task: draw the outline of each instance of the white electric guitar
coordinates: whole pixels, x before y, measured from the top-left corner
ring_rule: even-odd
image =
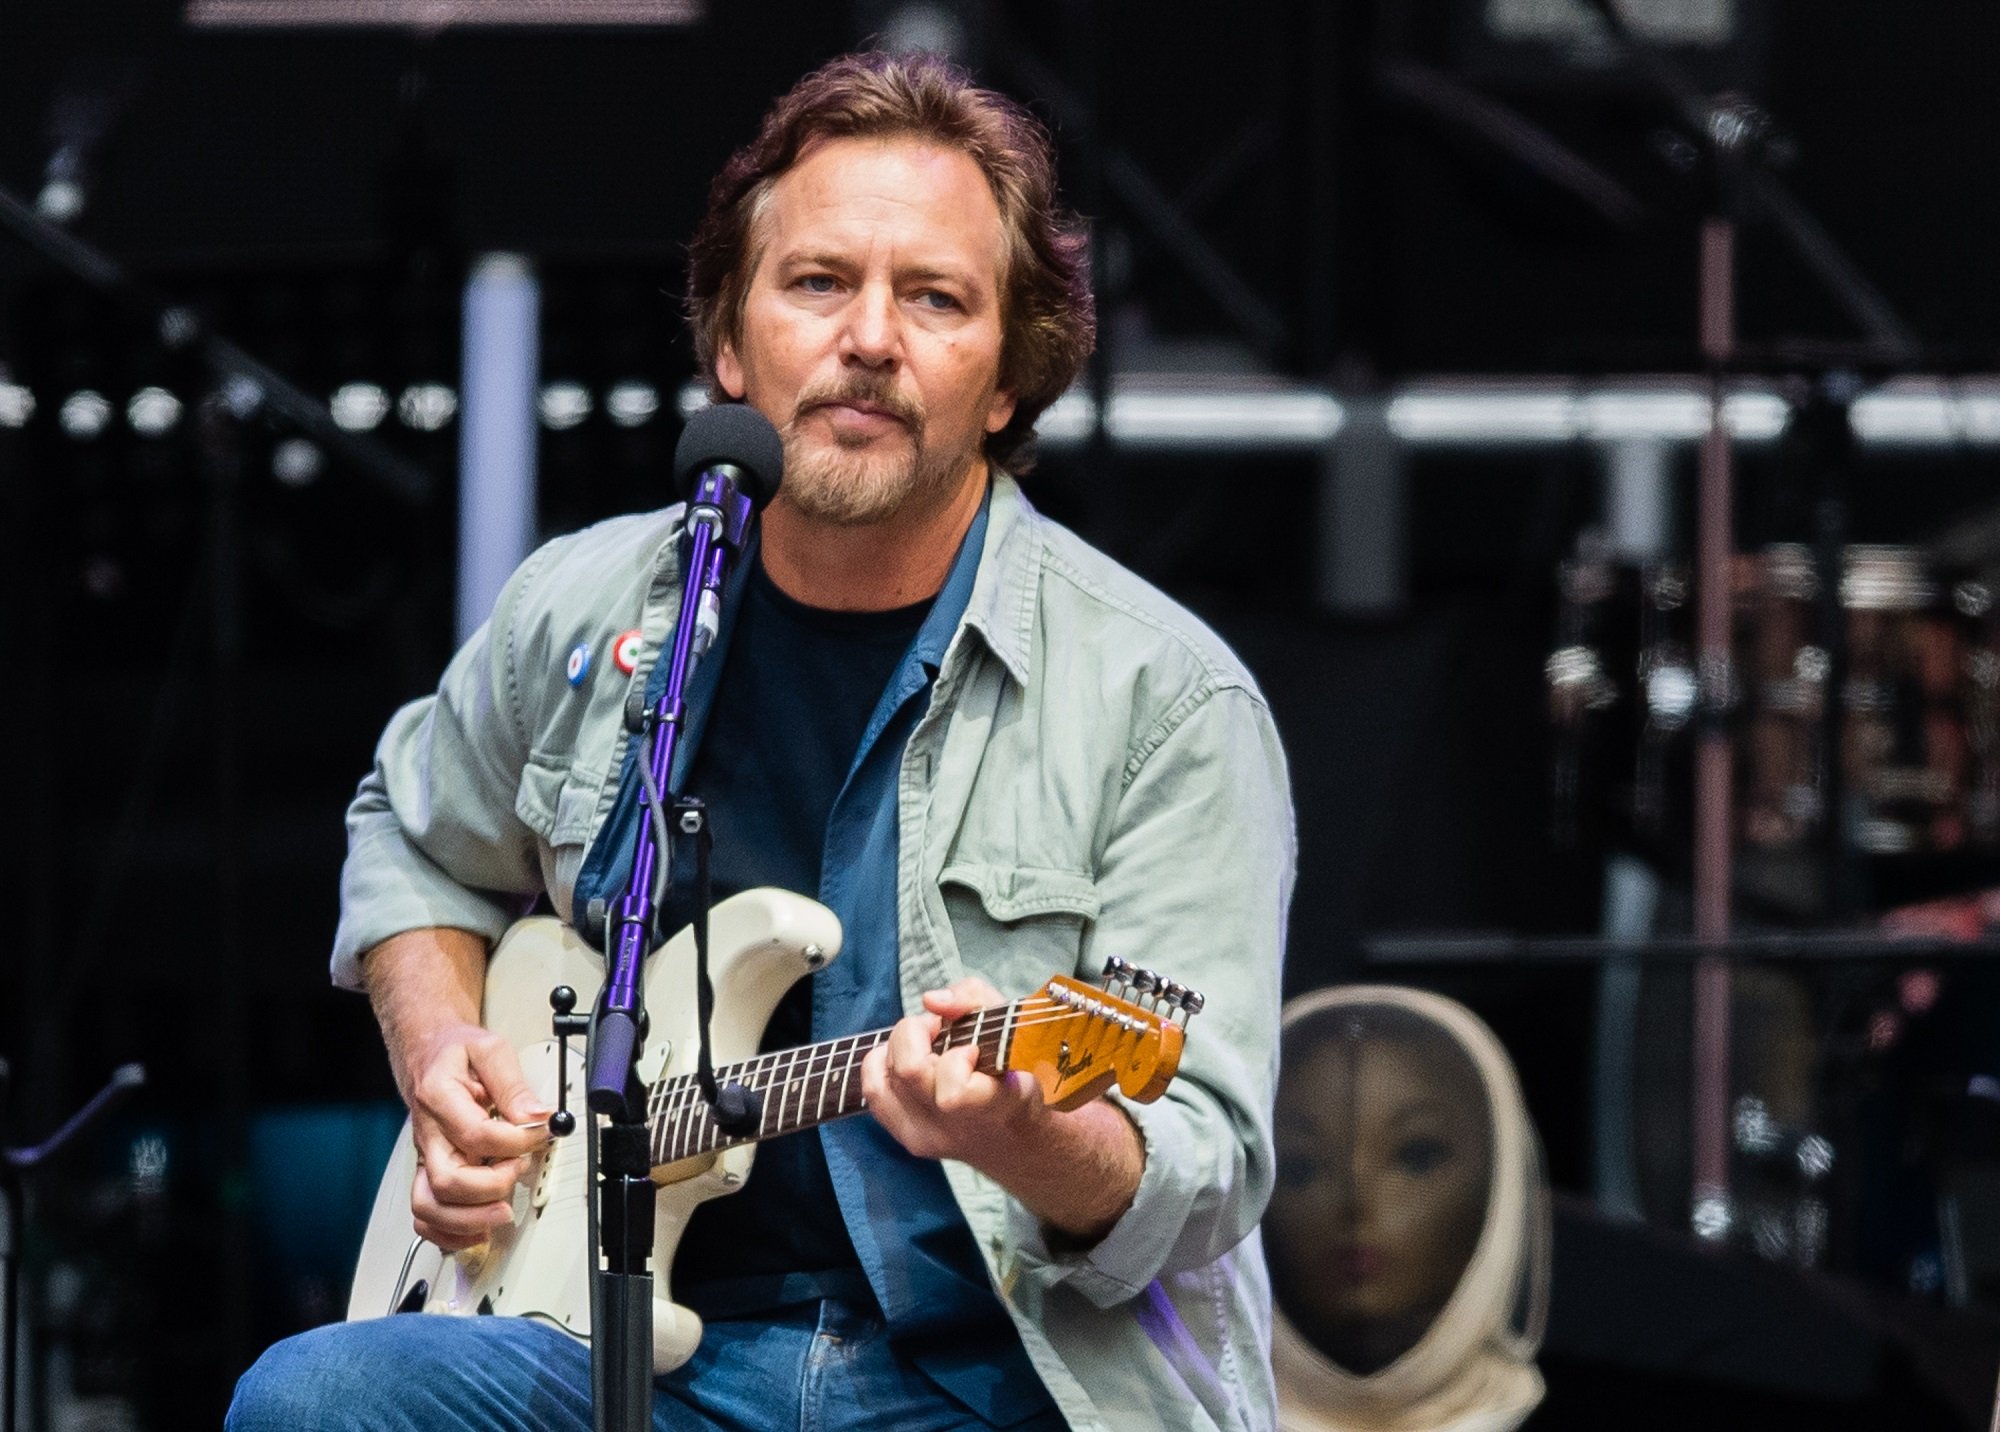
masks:
[[[700,1317],[670,1300],[666,1273],[688,1219],[699,1203],[743,1186],[758,1141],[861,1112],[860,1063],[890,1033],[887,1029],[760,1055],[756,1053],[770,1014],[791,984],[839,953],[838,918],[815,901],[774,889],[758,889],[727,899],[712,910],[710,952],[715,998],[711,1053],[719,1083],[734,1080],[763,1096],[760,1126],[751,1136],[726,1133],[715,1122],[692,1076],[697,1053],[693,931],[685,929],[649,958],[644,982],[651,1032],[639,1070],[649,1089],[651,1176],[656,1184],[654,1369],[669,1372],[690,1357],[703,1333]],[[586,1156],[582,1129],[535,1156],[513,1193],[513,1222],[474,1248],[451,1255],[412,1234],[410,1200],[417,1162],[407,1122],[377,1191],[347,1307],[349,1320],[416,1311],[537,1317],[583,1340],[590,1336]],[[1033,995],[956,1020],[938,1036],[937,1049],[972,1044],[985,1071],[1027,1070],[1037,1081],[1046,1104],[1072,1109],[1104,1093],[1114,1081],[1128,1099],[1148,1103],[1163,1093],[1178,1067],[1187,1019],[1201,1008],[1201,995],[1114,959],[1100,989],[1058,974]],[[561,1046],[552,1034],[550,991],[567,984],[587,1010],[603,980],[601,956],[552,917],[521,921],[500,941],[487,970],[483,1022],[513,1045],[536,1094],[554,1108]],[[582,1107],[583,1054],[571,1046],[567,1086],[577,1109]]]

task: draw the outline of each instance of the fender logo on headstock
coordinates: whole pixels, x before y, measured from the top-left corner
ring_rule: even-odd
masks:
[[[1060,1045],[1055,1067],[1059,1077],[1066,1080],[1089,1069],[1095,1062],[1094,1052],[1084,1054],[1080,1060],[1073,1060],[1069,1043],[1065,1040]]]

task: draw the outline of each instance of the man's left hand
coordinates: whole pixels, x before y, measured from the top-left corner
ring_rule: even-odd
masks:
[[[1033,1139],[1036,1126],[1048,1115],[1033,1077],[1021,1071],[996,1077],[977,1068],[977,1051],[971,1044],[935,1054],[934,1041],[944,1025],[964,1015],[1006,1003],[998,991],[981,979],[967,976],[946,989],[924,994],[925,1014],[906,1017],[895,1025],[888,1040],[863,1059],[863,1090],[869,1110],[900,1144],[917,1157],[960,1160],[981,1168],[981,1153],[995,1153],[997,1144],[1017,1145]]]
[[[1018,1070],[998,1077],[977,1069],[977,1051],[969,1045],[936,1054],[933,1043],[944,1024],[974,1011],[1003,1004],[1003,997],[982,979],[967,976],[946,989],[924,994],[924,1014],[905,1017],[862,1063],[862,1088],[870,1112],[903,1147],[918,1157],[959,1160],[996,1180],[1045,1223],[1076,1239],[1102,1238],[1132,1203],[1146,1164],[1139,1130],[1121,1110],[1101,1099],[1064,1113],[1048,1108],[1032,1075]]]

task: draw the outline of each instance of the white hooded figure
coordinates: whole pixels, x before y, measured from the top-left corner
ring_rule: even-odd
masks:
[[[1539,1145],[1508,1056],[1488,1027],[1462,1005],[1425,992],[1390,986],[1347,986],[1304,995],[1286,1005],[1276,1127],[1278,1182],[1263,1226],[1275,1292],[1274,1349],[1282,1432],[1506,1432],[1520,1426],[1544,1396],[1535,1362],[1547,1303],[1550,1216]]]

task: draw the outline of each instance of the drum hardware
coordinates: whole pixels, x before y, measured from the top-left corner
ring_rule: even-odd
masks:
[[[1861,857],[1918,858],[2000,850],[2000,609],[1989,576],[1935,571],[1914,548],[1858,544],[1842,549],[1837,602],[1825,604],[1811,549],[1786,543],[1736,557],[1731,567],[1734,672],[1700,673],[1690,640],[1687,568],[1676,563],[1619,564],[1592,552],[1587,545],[1559,570],[1559,641],[1544,666],[1557,742],[1557,796],[1566,836],[1578,827],[1582,813],[1562,803],[1594,804],[1629,836],[1649,845],[1684,835],[1688,817],[1679,779],[1697,718],[1710,710],[1728,719],[1739,742],[1734,828],[1746,852],[1806,857],[1835,836]]]

